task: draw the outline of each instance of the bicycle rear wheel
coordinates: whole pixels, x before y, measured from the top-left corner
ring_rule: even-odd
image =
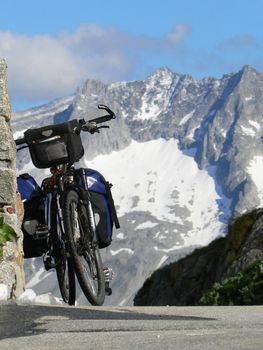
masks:
[[[53,235],[51,235],[53,241],[52,246],[53,255],[54,259],[58,283],[61,295],[64,302],[70,305],[75,305],[76,295],[76,290],[75,275],[73,259],[69,255],[67,251],[65,239],[65,235],[63,232],[62,226],[58,215],[52,215],[53,231]]]
[[[75,305],[76,296],[75,277],[74,267],[73,263],[72,258],[68,258],[64,257],[58,262],[57,261],[56,271],[59,287],[62,298],[64,302],[70,305]]]
[[[88,214],[85,206],[81,200],[77,192],[73,190],[68,190],[63,198],[62,209],[65,233],[71,256],[74,262],[74,267],[79,283],[84,294],[92,305],[102,305],[105,298],[105,281],[102,263],[98,245],[92,242],[91,226],[89,220]]]

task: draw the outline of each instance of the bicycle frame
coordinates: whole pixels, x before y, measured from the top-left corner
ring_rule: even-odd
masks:
[[[85,295],[92,305],[101,305],[104,301],[106,289],[109,289],[109,285],[105,286],[105,275],[99,250],[99,238],[90,194],[85,169],[75,170],[74,163],[79,161],[83,155],[84,151],[80,136],[81,131],[93,134],[101,128],[110,128],[106,125],[98,126],[100,124],[116,118],[115,114],[106,105],[98,105],[99,109],[105,110],[108,114],[88,121],[75,119],[56,125],[49,125],[39,128],[26,130],[23,137],[15,141],[17,145],[24,145],[20,149],[29,147],[31,158],[36,168],[43,169],[50,168],[51,176],[42,182],[42,189],[44,193],[44,224],[39,224],[39,233],[44,234],[48,245],[48,250],[43,257],[46,270],[55,267],[62,297],[65,302],[74,305],[76,296],[75,281],[75,273]],[[80,230],[75,230],[78,225]]]

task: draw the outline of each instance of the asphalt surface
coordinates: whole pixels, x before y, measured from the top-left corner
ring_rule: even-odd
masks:
[[[177,349],[184,350],[203,349],[214,349],[263,350],[263,306],[243,307],[89,307],[83,308],[73,307],[30,305],[18,305],[14,303],[0,304],[0,350],[64,349],[141,349]]]

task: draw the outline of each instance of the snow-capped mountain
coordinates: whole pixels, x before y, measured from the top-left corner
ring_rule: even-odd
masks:
[[[98,81],[89,80],[73,96],[55,101],[51,104],[13,115],[13,128],[15,137],[19,136],[24,129],[77,118],[90,119],[99,115],[96,105],[102,103],[110,106],[116,113],[118,118],[110,123],[111,128],[95,135],[82,135],[86,155],[79,165],[97,169],[114,185],[113,193],[120,217],[121,229],[115,232],[112,245],[102,252],[105,265],[111,265],[115,271],[116,275],[113,285],[114,293],[105,303],[117,305],[132,304],[133,296],[151,272],[168,262],[178,259],[197,246],[206,245],[216,237],[224,234],[227,221],[231,216],[261,205],[263,201],[263,188],[259,174],[263,164],[263,151],[261,137],[261,116],[263,112],[263,75],[246,65],[239,73],[226,75],[219,79],[209,78],[198,81],[187,75],[176,74],[165,68],[157,70],[146,81],[125,82],[106,85]],[[45,274],[39,270],[39,261],[30,264],[29,285],[38,293],[57,290],[54,274]],[[18,167],[20,172],[30,172],[39,180],[48,174],[48,170],[44,172],[34,168],[25,149],[19,154]],[[84,303],[84,299],[80,295],[79,302]],[[33,275],[37,270],[39,274],[32,279]]]

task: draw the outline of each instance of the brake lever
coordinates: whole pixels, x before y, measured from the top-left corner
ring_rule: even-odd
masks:
[[[98,133],[100,132],[99,129],[104,128],[109,128],[109,126],[107,125],[97,126],[96,122],[92,122],[84,123],[82,122],[81,130],[91,132],[89,133],[93,134],[97,132]]]
[[[97,127],[90,131],[91,134],[98,133],[100,133],[99,129],[106,128],[111,128],[108,126],[101,126]]]
[[[111,128],[107,125],[108,126],[104,125],[102,126],[97,127],[97,129],[106,128]]]

